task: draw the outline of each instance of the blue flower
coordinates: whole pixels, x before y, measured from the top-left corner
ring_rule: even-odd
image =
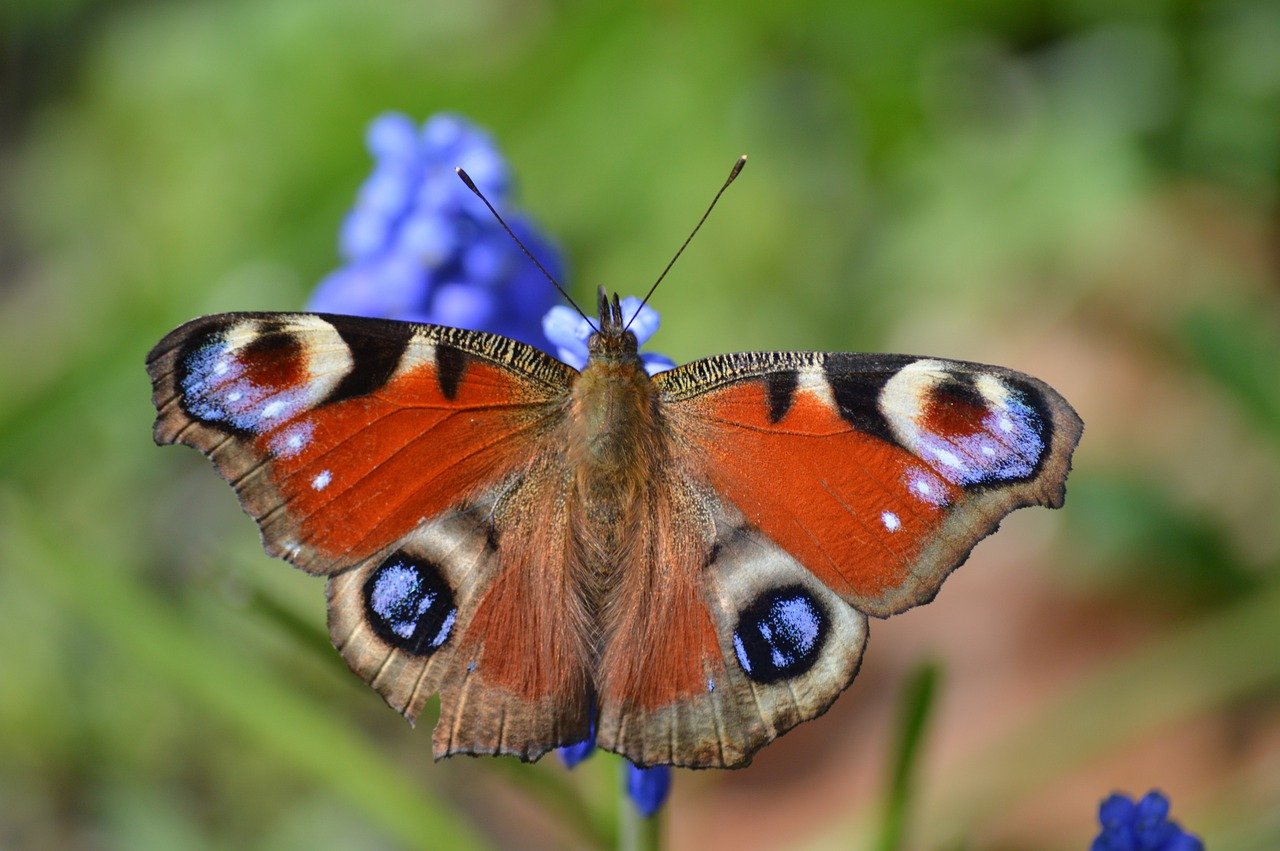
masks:
[[[420,130],[409,117],[391,112],[372,121],[365,142],[376,163],[359,191],[356,204],[341,225],[338,248],[346,264],[322,280],[307,306],[314,311],[442,324],[503,334],[550,351],[553,346],[567,363],[581,370],[587,359],[586,339],[594,328],[571,308],[555,305],[557,292],[453,171],[460,165],[506,219],[511,228],[554,277],[563,277],[559,253],[523,218],[505,210],[512,181],[506,164],[488,135],[458,116],[442,114],[430,118]],[[628,764],[627,790],[638,810],[649,817],[659,809],[670,791],[670,767],[643,769]],[[571,768],[591,755],[595,747],[594,717],[588,738],[560,750],[561,759]],[[642,345],[659,327],[659,313],[645,305],[630,326]],[[641,356],[650,374],[675,367],[673,360],[648,352]],[[639,298],[622,299],[624,315],[630,317],[641,307]]]
[[[569,307],[557,306],[547,312],[542,322],[543,333],[556,347],[556,354],[561,360],[581,370],[586,364],[588,354],[587,339],[596,329],[594,325]],[[660,319],[658,312],[647,305],[641,307],[641,299],[634,297],[628,297],[621,300],[622,313],[630,322],[629,328],[636,336],[641,347],[659,329]],[[649,375],[673,368],[676,364],[664,355],[653,353],[642,353],[641,358]]]
[[[567,768],[572,769],[592,755],[595,749],[596,723],[595,711],[593,705],[590,718],[589,731],[587,737],[578,742],[558,749],[558,753],[562,761]]]
[[[645,817],[651,817],[659,810],[669,794],[672,779],[670,766],[656,766],[649,768],[640,768],[629,764],[626,781],[627,791],[638,811]]]
[[[670,766],[656,766],[649,768],[640,768],[628,762],[626,776],[626,790],[637,810],[645,817],[651,817],[659,810],[669,794],[672,781]],[[596,732],[594,711],[588,736],[581,741],[558,749],[559,756],[566,767],[572,769],[594,753]]]
[[[643,769],[629,762],[626,766],[626,791],[637,811],[645,817],[651,817],[657,813],[669,795],[672,782],[671,767],[663,765]],[[581,741],[558,749],[559,756],[567,768],[572,769],[592,755],[595,750],[596,727],[593,710],[588,736]]]
[[[435,115],[419,129],[409,117],[391,112],[372,121],[365,142],[375,162],[340,230],[339,245],[345,264],[322,281],[307,306],[314,311],[409,320],[496,332],[549,350],[539,319],[559,299],[554,289],[453,171],[457,165],[464,168],[534,255],[557,279],[564,273],[558,252],[525,218],[507,211],[512,180],[506,163],[488,135],[460,117],[448,114]]]
[[[572,769],[592,755],[595,749],[594,736],[594,728],[591,735],[581,741],[558,749],[558,753],[566,768]]]
[[[1203,851],[1204,845],[1199,838],[1183,831],[1177,823],[1168,820],[1169,800],[1162,794],[1154,790],[1149,792],[1137,803],[1125,794],[1113,794],[1100,804],[1099,814],[1102,830],[1091,846],[1091,851]]]

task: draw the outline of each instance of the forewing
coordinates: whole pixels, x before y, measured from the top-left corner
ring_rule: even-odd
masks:
[[[185,443],[208,455],[261,527],[265,550],[313,573],[329,574],[359,563],[414,529],[419,523],[480,492],[531,462],[542,439],[562,421],[564,402],[575,371],[530,347],[507,338],[443,327],[328,315],[239,313],[208,316],[188,322],[165,337],[147,357],[156,409],[155,437],[158,443]]]
[[[1028,505],[1061,506],[1071,455],[1083,429],[1078,415],[1056,391],[1035,378],[1006,369],[964,362],[907,356],[783,352],[727,355],[691,363],[656,377],[679,462],[743,515],[746,522],[788,553],[846,602],[868,615],[887,616],[932,599],[944,579],[1011,510]]]

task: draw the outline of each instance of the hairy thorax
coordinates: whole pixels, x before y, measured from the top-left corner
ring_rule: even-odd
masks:
[[[608,573],[627,535],[644,509],[646,495],[660,469],[664,455],[656,410],[655,388],[638,357],[632,355],[613,358],[592,358],[575,383],[572,395],[569,448],[576,478],[577,513],[582,533],[595,544],[595,569]]]

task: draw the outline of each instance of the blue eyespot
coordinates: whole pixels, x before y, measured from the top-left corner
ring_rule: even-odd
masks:
[[[179,397],[183,409],[194,419],[226,431],[250,435],[272,430],[297,416],[307,406],[306,390],[264,383],[261,369],[255,377],[254,358],[258,356],[270,369],[274,358],[286,359],[290,346],[296,348],[300,345],[290,335],[264,333],[237,352],[232,352],[225,341],[215,337],[207,340],[179,357],[176,382],[180,390]],[[305,442],[297,435],[297,445],[289,445],[287,437],[272,445],[272,452],[288,457],[301,449]]]
[[[429,655],[445,644],[450,636],[457,614],[453,593],[436,564],[398,551],[388,557],[370,575],[363,588],[367,618],[377,634],[389,644],[416,655]]]
[[[979,396],[977,401],[984,413],[972,434],[935,434],[922,430],[913,449],[943,477],[960,486],[1000,484],[1034,477],[1052,439],[1048,416],[1035,405],[1035,395],[1007,382],[1001,385],[1005,395],[996,403]],[[947,391],[935,391],[936,396],[945,396]]]
[[[801,586],[789,586],[765,592],[741,612],[733,637],[735,653],[741,667],[748,677],[758,682],[769,683],[797,676],[809,670],[817,660],[829,632],[828,617],[816,599]]]

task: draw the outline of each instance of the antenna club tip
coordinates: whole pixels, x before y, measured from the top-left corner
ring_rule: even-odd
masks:
[[[728,181],[730,182],[736,178],[747,162],[747,155],[743,153],[737,160],[732,168]]]
[[[468,188],[474,193],[479,194],[478,188],[463,168],[459,166],[455,168],[455,172]]]

